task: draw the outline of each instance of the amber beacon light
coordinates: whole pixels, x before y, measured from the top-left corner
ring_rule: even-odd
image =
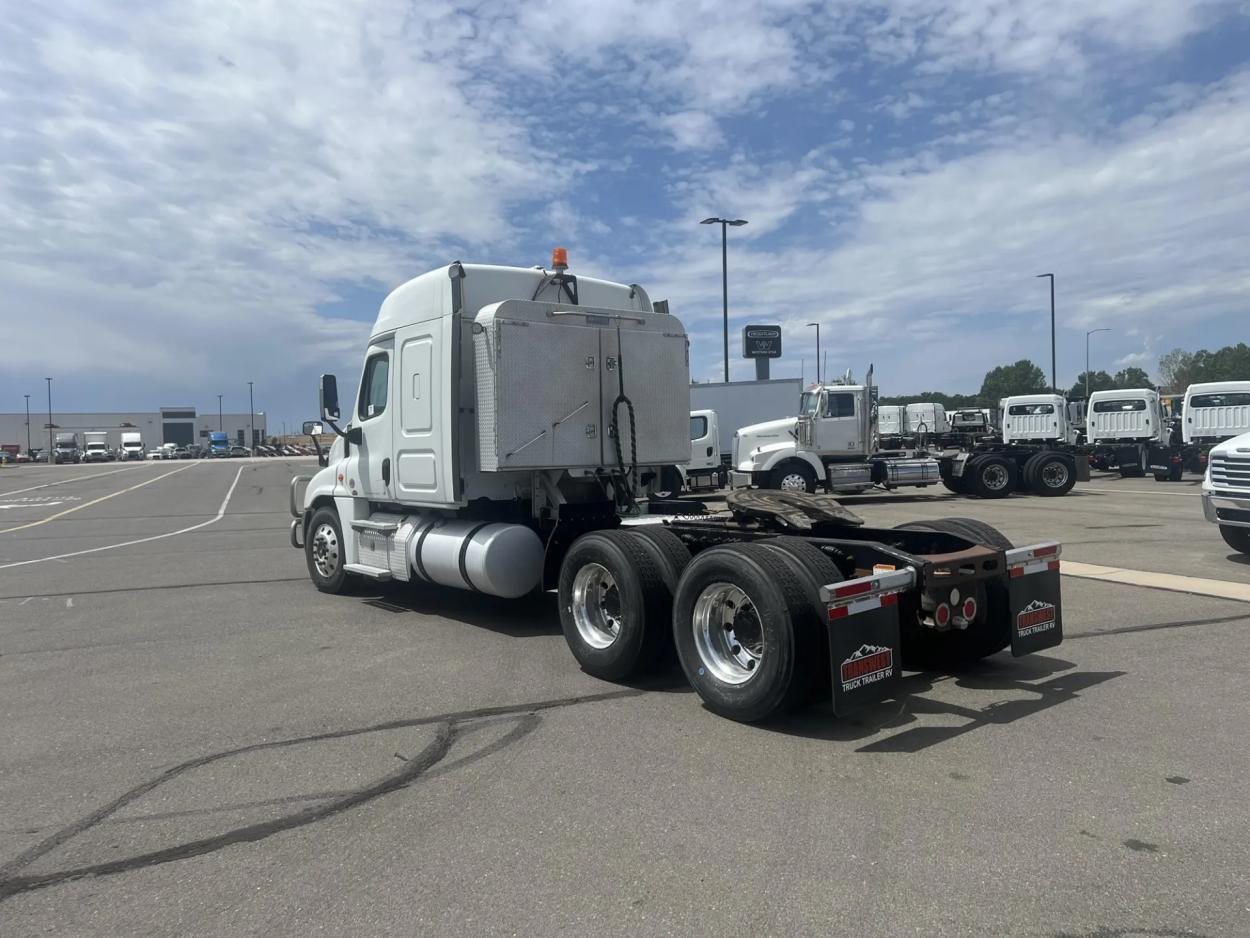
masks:
[[[568,266],[568,258],[567,249],[561,247],[557,247],[552,249],[552,268],[558,270],[565,270]]]

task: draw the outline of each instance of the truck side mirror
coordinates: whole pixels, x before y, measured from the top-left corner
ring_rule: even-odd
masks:
[[[322,419],[328,421],[337,421],[340,416],[340,411],[338,399],[336,375],[330,374],[323,374],[320,379],[320,390],[319,390]]]
[[[304,421],[302,427],[302,434],[308,436],[319,436],[323,434],[324,430],[321,423],[317,421]]]

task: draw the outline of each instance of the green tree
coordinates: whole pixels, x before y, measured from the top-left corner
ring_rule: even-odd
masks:
[[[1088,372],[1089,383],[1088,388],[1089,393],[1105,390],[1109,390],[1118,387],[1113,378],[1105,371],[1100,370]],[[1082,373],[1067,393],[1069,399],[1082,399],[1086,397],[1086,373]]]
[[[1183,391],[1190,382],[1189,377],[1193,365],[1194,354],[1186,350],[1178,348],[1165,354],[1159,359],[1158,372],[1163,385],[1177,392]]]
[[[1176,392],[1182,392],[1189,384],[1216,381],[1250,380],[1250,347],[1245,342],[1222,347],[1214,352],[1204,349],[1192,353],[1182,349],[1176,349],[1163,356],[1159,363],[1160,376],[1164,384]]]
[[[1118,389],[1153,389],[1154,385],[1145,369],[1135,366],[1131,366],[1117,372],[1113,379],[1114,387]]]
[[[981,400],[991,406],[995,405],[1003,397],[1046,392],[1048,388],[1045,376],[1040,367],[1025,358],[1012,364],[995,367],[985,375],[979,396]]]

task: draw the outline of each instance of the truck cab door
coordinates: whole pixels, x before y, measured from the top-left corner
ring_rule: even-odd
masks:
[[[394,341],[392,336],[371,344],[368,350],[352,423],[361,430],[361,442],[351,447],[348,462],[348,482],[356,482],[350,489],[353,495],[380,501],[390,500],[393,496],[392,435],[392,387],[396,370],[393,363]]]
[[[864,455],[864,446],[861,431],[863,424],[859,410],[862,404],[856,391],[828,388],[822,392],[814,424],[815,449],[823,455],[840,456]]]
[[[715,413],[710,411],[697,411],[690,414],[691,458],[687,468],[689,472],[712,468],[719,464],[719,456],[716,452],[717,441],[719,439]]]

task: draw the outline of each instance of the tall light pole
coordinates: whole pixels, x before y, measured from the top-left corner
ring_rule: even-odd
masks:
[[[47,385],[48,409],[48,423],[49,437],[48,460],[49,464],[53,464],[55,451],[54,440],[54,435],[52,415],[51,388],[52,377],[45,378]]]
[[[727,219],[716,217],[710,217],[699,222],[703,224],[720,224],[722,228],[722,276],[723,298],[723,329],[724,351],[724,382],[729,383],[729,353],[728,330],[727,270],[727,226],[739,227],[747,224],[747,220],[739,219]]]
[[[815,322],[806,324],[810,327],[815,327],[816,331],[816,382],[819,386],[821,382],[821,361],[820,338],[820,324]]]
[[[1039,278],[1049,278],[1050,284],[1050,313],[1052,364],[1052,391],[1058,393],[1056,378],[1055,326],[1055,284],[1053,272],[1036,275]]]
[[[1085,335],[1086,339],[1086,347],[1085,390],[1087,417],[1088,420],[1088,403],[1090,396],[1090,336],[1097,333],[1111,331],[1111,328],[1100,328],[1087,331]]]
[[[249,391],[249,448],[253,456],[255,455],[254,413],[253,385],[253,381],[248,381]]]
[[[217,395],[219,402],[219,433],[224,431],[222,411],[222,400],[223,396],[222,393]]]
[[[27,453],[29,454],[32,448],[31,444],[30,423],[30,395],[25,393],[26,420],[27,442]]]

